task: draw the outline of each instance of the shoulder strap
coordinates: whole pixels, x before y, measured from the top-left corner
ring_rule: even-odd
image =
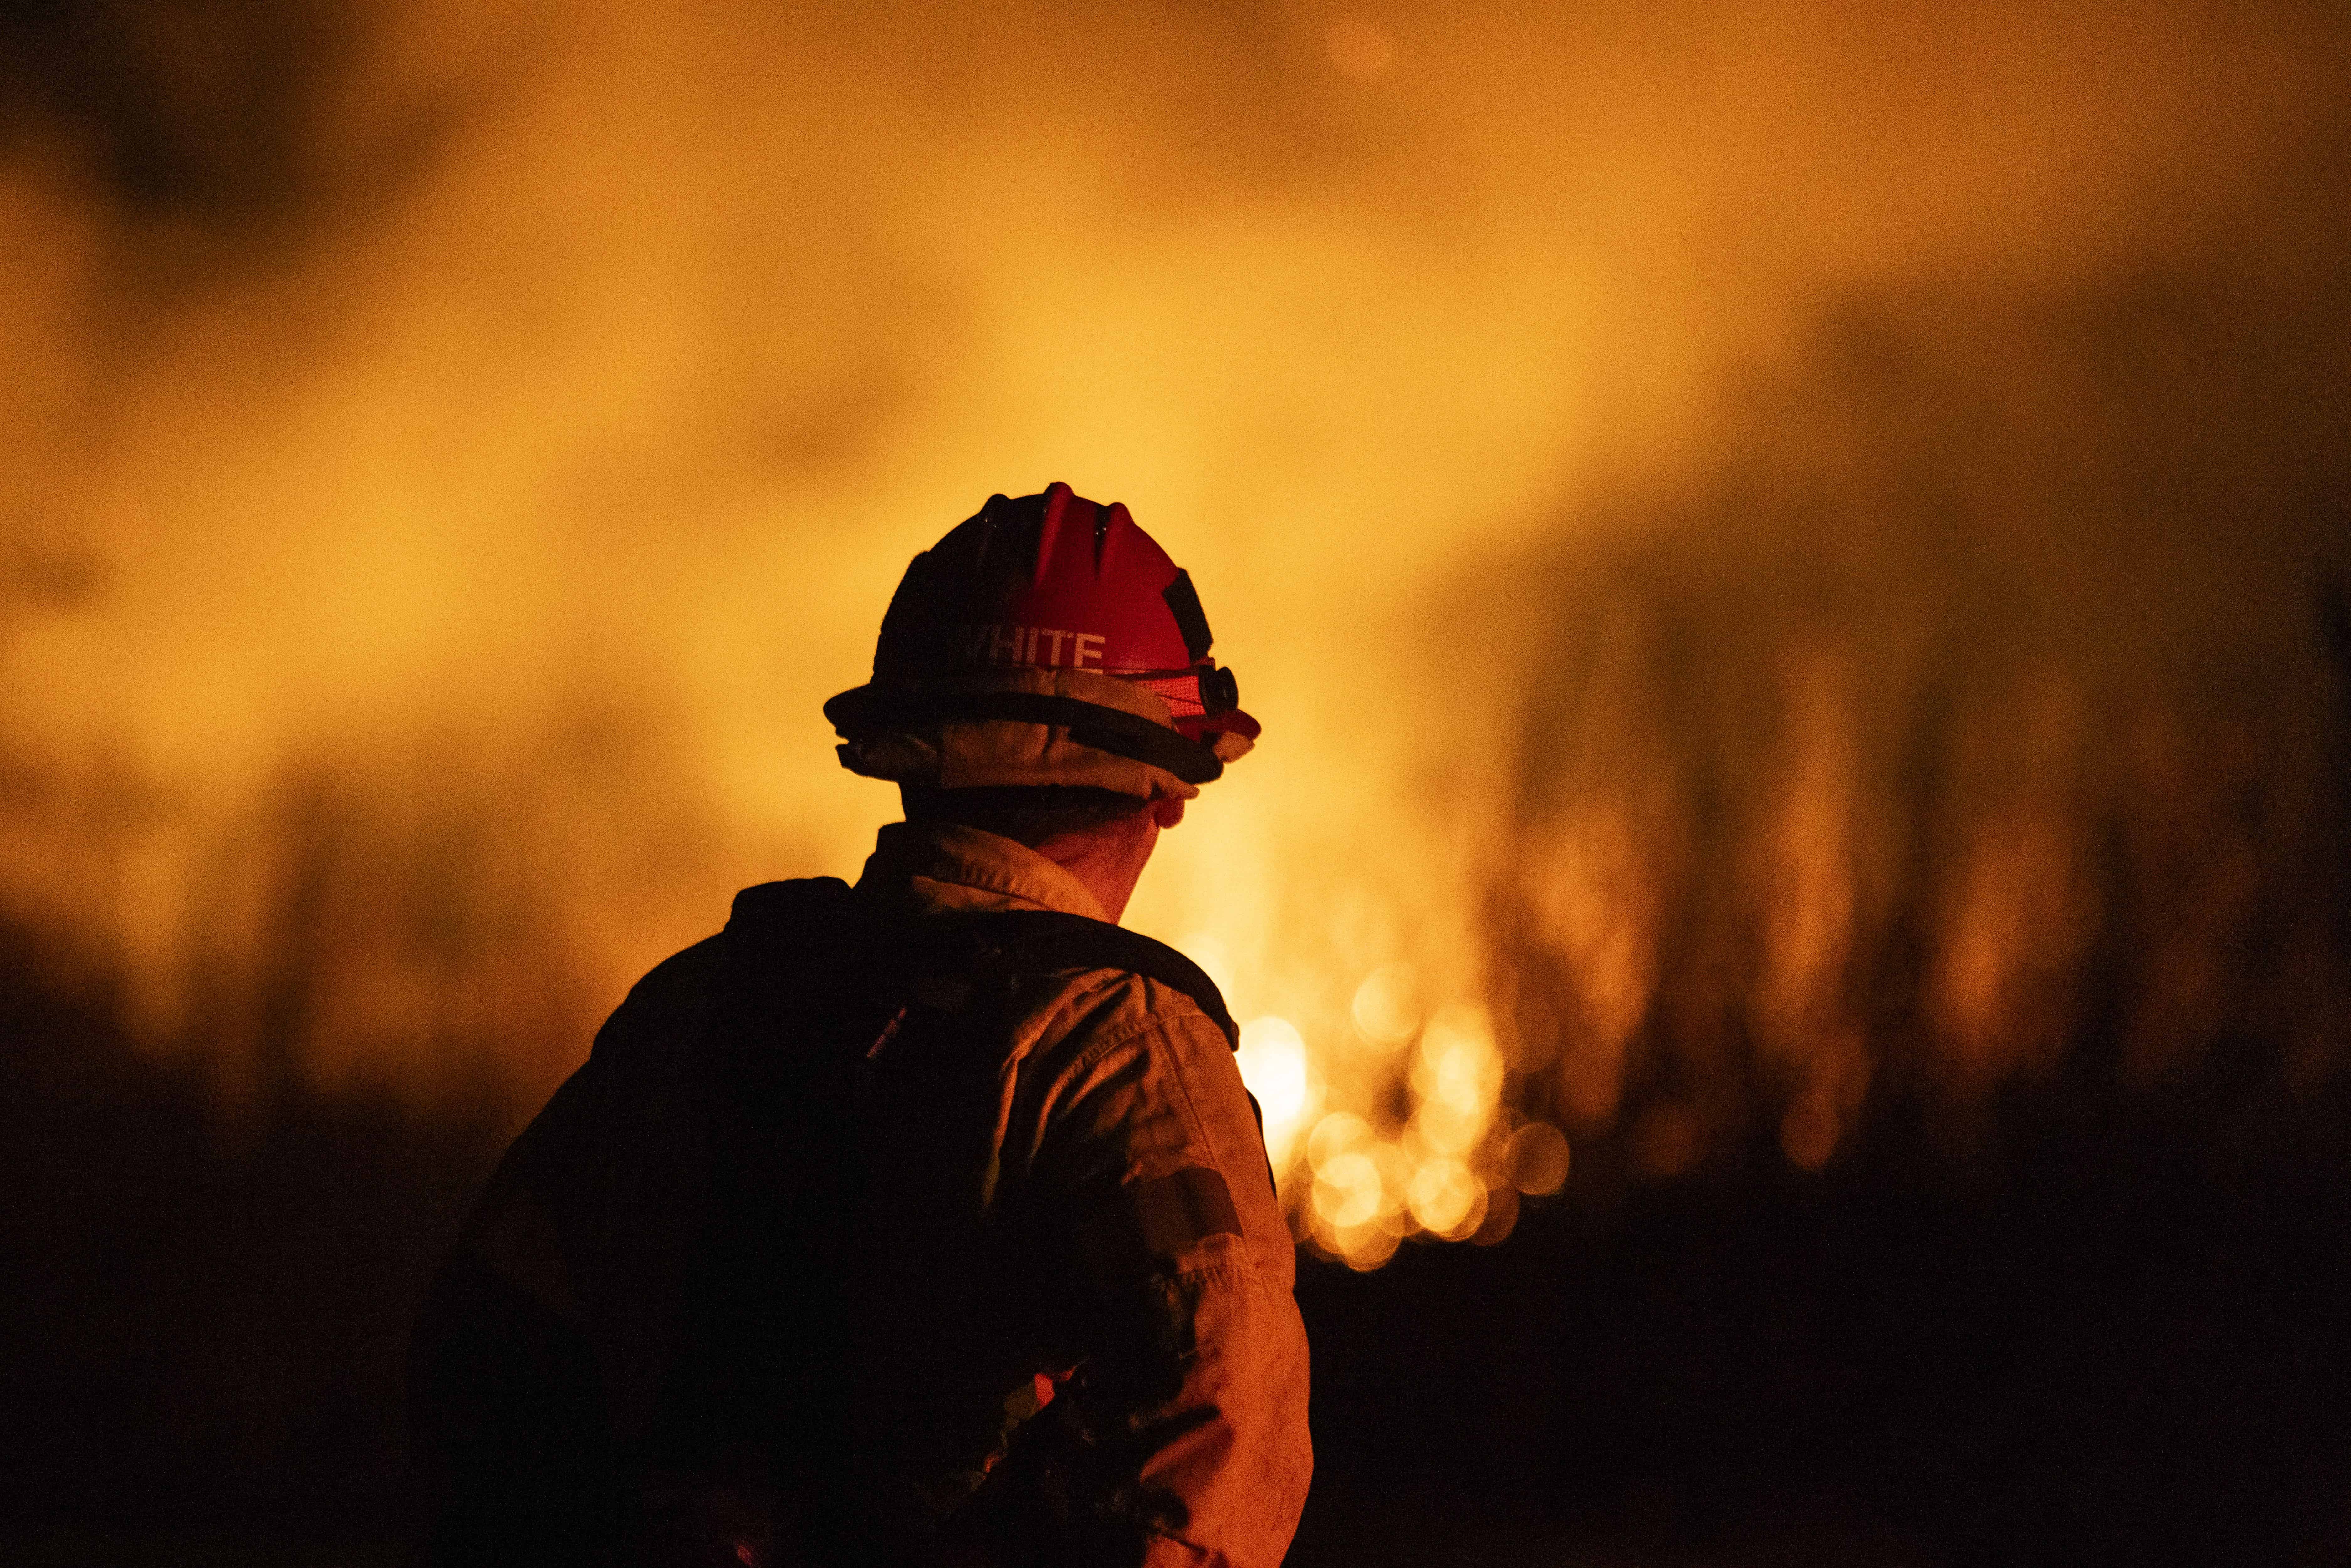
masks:
[[[735,896],[728,924],[729,928],[798,925],[818,930],[837,929],[840,922],[852,915],[853,904],[849,885],[836,877],[820,877],[760,883],[742,890]]]
[[[1032,974],[1061,969],[1113,969],[1156,980],[1191,998],[1238,1049],[1238,1031],[1217,987],[1196,964],[1174,948],[1118,925],[1076,915],[1047,911],[1007,911],[954,916],[941,923],[941,935],[948,944],[964,946],[976,965],[1015,974]]]
[[[1217,986],[1194,962],[1170,946],[1115,925],[1071,914],[1046,911],[1006,911],[959,915],[921,924],[930,929],[912,934],[876,924],[863,914],[847,884],[831,877],[758,884],[737,894],[728,936],[755,944],[786,934],[865,947],[869,957],[882,946],[906,943],[918,954],[917,966],[938,974],[990,969],[1008,974],[1038,974],[1060,969],[1101,968],[1134,973],[1160,982],[1190,997],[1237,1048],[1239,1031]]]

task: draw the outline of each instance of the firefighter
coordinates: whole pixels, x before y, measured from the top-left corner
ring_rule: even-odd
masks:
[[[1186,576],[1118,505],[1096,506],[1057,483],[1041,495],[990,501],[912,564],[884,615],[871,682],[827,703],[846,768],[898,785],[906,820],[887,825],[854,888],[827,878],[747,889],[723,932],[655,967],[599,1032],[590,1058],[511,1147],[424,1305],[411,1368],[424,1556],[433,1563],[814,1565],[1277,1564],[1286,1551],[1311,1476],[1305,1333],[1292,1298],[1293,1253],[1217,988],[1178,954],[1116,925],[1160,833],[1258,737]]]

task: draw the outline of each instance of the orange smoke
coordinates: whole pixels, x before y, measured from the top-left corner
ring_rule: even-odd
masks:
[[[2211,371],[2260,382],[2274,346],[2333,329],[2340,191],[2313,171],[2341,132],[2340,27],[2307,8],[2147,7],[2078,20],[2022,6],[1265,7],[1176,18],[1162,9],[356,5],[86,6],[16,51],[0,187],[4,586],[0,591],[0,905],[69,972],[107,971],[157,1048],[206,1051],[231,1082],[276,1052],[326,1082],[435,1087],[495,1060],[528,1097],[559,1076],[634,973],[719,921],[729,889],[770,876],[852,870],[887,794],[835,770],[818,702],[859,678],[904,560],[986,496],[1062,480],[1134,510],[1191,570],[1270,738],[1169,841],[1134,913],[1228,982],[1301,1228],[1358,1263],[1417,1233],[1499,1239],[1521,1193],[1556,1189],[1575,1137],[1625,1122],[1656,1170],[1686,1168],[1740,1114],[1741,1061],[1767,1063],[1779,1145],[1800,1166],[1827,1162],[1871,1093],[1892,1018],[1922,1020],[1938,1074],[1980,1088],[2063,1050],[2111,910],[2096,823],[2206,892],[2158,911],[2133,1050],[2176,1060],[2231,1017],[2234,954],[2291,858],[2324,840],[2325,742],[2272,743],[2330,699],[2313,639],[2245,631],[2295,599],[2327,526],[2263,490],[2260,559],[2230,556],[2227,506],[2143,493],[2127,455],[2224,417],[2199,476],[2259,486],[2311,465],[2259,386],[2189,398]],[[2286,686],[2214,754],[2201,727],[2226,701],[2115,674],[2139,657],[2256,663],[2275,643]],[[2220,800],[2238,779],[2307,800],[2247,841]],[[1883,381],[1839,323],[1857,299],[1918,367]],[[2032,612],[1973,614],[1968,582],[2031,584]],[[2256,327],[2138,333],[2231,300]],[[1975,634],[2035,641],[2044,657],[1981,658]],[[2147,274],[2187,278],[2185,302],[2130,293]],[[1903,780],[1926,731],[1937,793]],[[2188,402],[2141,420],[2133,389]]]

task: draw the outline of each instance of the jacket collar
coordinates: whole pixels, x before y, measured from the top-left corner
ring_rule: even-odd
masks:
[[[1074,914],[1099,921],[1108,918],[1092,893],[1061,866],[1014,841],[966,825],[935,822],[900,822],[884,825],[857,885],[866,895],[909,901],[920,914],[1032,909]]]

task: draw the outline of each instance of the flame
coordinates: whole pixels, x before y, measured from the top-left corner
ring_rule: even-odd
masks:
[[[1161,10],[618,5],[318,7],[312,44],[171,47],[216,8],[157,5],[152,28],[68,61],[16,52],[27,108],[0,160],[0,909],[72,967],[111,972],[149,1039],[217,1058],[229,1082],[281,1047],[318,1081],[433,1095],[488,1052],[533,1093],[559,1075],[637,972],[715,925],[737,884],[855,867],[887,794],[835,770],[817,704],[858,679],[903,562],[987,494],[1061,480],[1133,509],[1191,570],[1269,738],[1165,842],[1133,919],[1193,951],[1249,1021],[1240,1057],[1302,1237],[1361,1268],[1417,1235],[1494,1241],[1568,1176],[1570,1139],[1624,1135],[1653,1173],[1690,1169],[1730,1124],[1750,1056],[1777,1087],[1767,1116],[1790,1162],[1825,1166],[1879,1082],[1890,981],[1912,943],[1936,1071],[1971,1095],[2062,1051],[2102,929],[2152,932],[2131,1038],[2147,1071],[2189,1058],[2230,1014],[2251,929],[2273,930],[2300,1019],[2324,1015],[2333,972],[2302,865],[2326,852],[2325,665],[2290,594],[2323,532],[2273,481],[2314,466],[2258,388],[2221,411],[2243,440],[2198,470],[2230,497],[2143,497],[2125,455],[2179,435],[2125,392],[2300,375],[2323,392],[2339,200],[2299,150],[2339,145],[2341,25],[2308,9],[1830,13],[1793,3],[1688,9],[1282,6],[1172,20]],[[2251,339],[2174,338],[2128,279],[2168,268],[2270,319]],[[2106,299],[2179,369],[2116,367],[2064,302]],[[2203,894],[2119,904],[2095,844],[2110,820],[2141,887],[2172,876]],[[1919,733],[1950,733],[1945,796],[1910,789]],[[2225,548],[2241,496],[2283,542],[2256,561]],[[2158,644],[2194,667],[2169,686],[2131,671]],[[2174,517],[2168,535],[2086,521],[2137,509]],[[1963,601],[1988,579],[2053,611]],[[1896,350],[1838,326],[1858,298]],[[2278,804],[2251,828],[2231,814],[2240,788]]]

